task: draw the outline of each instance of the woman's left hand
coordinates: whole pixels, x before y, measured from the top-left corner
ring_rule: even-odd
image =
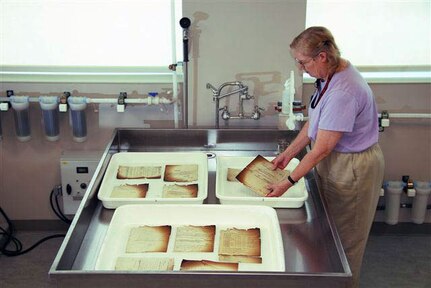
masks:
[[[267,188],[269,192],[265,197],[279,197],[283,195],[289,188],[293,186],[287,179],[280,182],[273,184],[269,184],[267,187]]]

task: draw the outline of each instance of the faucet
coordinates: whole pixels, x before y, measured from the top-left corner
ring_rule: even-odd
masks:
[[[251,116],[245,116],[243,106],[243,101],[252,99],[255,97],[248,94],[248,87],[239,81],[233,81],[231,82],[226,82],[222,84],[217,88],[209,83],[206,84],[206,88],[212,90],[213,99],[216,103],[216,111],[215,120],[216,128],[219,128],[219,114],[222,110],[222,120],[235,119],[253,119],[258,120],[261,114],[259,110],[265,110],[255,105],[255,110]],[[220,99],[239,93],[239,111],[237,116],[231,116],[228,110],[227,105],[220,109]],[[229,86],[236,86],[237,88],[232,91],[222,94],[223,89]]]

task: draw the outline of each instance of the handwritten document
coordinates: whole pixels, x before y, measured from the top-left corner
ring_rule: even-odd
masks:
[[[114,198],[145,198],[148,190],[149,184],[147,183],[143,183],[145,184],[130,185],[128,184],[116,186],[114,187],[112,192],[111,193],[111,197]]]
[[[214,248],[215,229],[215,225],[210,225],[208,226],[181,226],[177,228],[174,248],[174,252],[213,252]]]
[[[225,255],[248,256],[261,256],[261,245],[260,230],[259,228],[245,229],[238,229],[234,228],[232,229],[222,230],[220,236],[219,255]]]
[[[161,167],[159,166],[122,166],[120,165],[117,172],[117,179],[141,179],[145,178],[150,179],[157,179],[161,178]]]
[[[115,270],[130,271],[172,271],[174,266],[174,258],[150,257],[146,258],[124,257],[118,257],[115,266]]]
[[[238,182],[238,179],[237,181],[236,177],[241,171],[241,169],[232,168],[228,168],[227,173],[227,181],[230,182]]]
[[[171,226],[167,225],[165,226],[145,226],[135,227],[131,229],[127,244],[126,251],[128,253],[156,252],[166,252],[171,232]]]
[[[238,271],[238,263],[229,263],[219,262],[207,260],[182,260],[180,270],[185,271]]]
[[[279,182],[284,179],[289,175],[289,172],[278,168],[276,170],[272,170],[273,165],[271,162],[260,155],[258,155],[255,159],[246,166],[235,178],[260,196],[264,196],[268,194],[267,185],[270,184]]]
[[[198,194],[198,184],[180,185],[175,184],[173,185],[165,185],[163,186],[162,197],[165,198],[196,198]]]
[[[188,182],[197,181],[198,179],[198,165],[192,164],[188,165],[166,165],[165,168],[164,181],[171,182]]]

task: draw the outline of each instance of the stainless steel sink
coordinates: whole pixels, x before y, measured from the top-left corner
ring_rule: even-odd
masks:
[[[97,169],[62,245],[49,272],[51,281],[59,287],[94,287],[98,286],[111,287],[133,286],[140,287],[213,287],[241,285],[252,287],[285,287],[290,284],[294,287],[343,287],[351,275],[349,267],[331,218],[327,214],[319,192],[313,171],[305,176],[309,197],[302,208],[290,209],[277,209],[283,239],[286,272],[237,272],[233,273],[223,272],[139,272],[95,271],[94,266],[102,243],[113,214],[114,210],[105,209],[97,197],[97,193],[111,156],[116,153],[127,151],[131,152],[144,151],[150,152],[177,151],[204,151],[208,157],[208,197],[203,204],[219,204],[215,196],[216,156],[274,156],[294,139],[297,133],[267,129],[118,129],[107,146]],[[303,157],[307,151],[300,152],[299,158]]]

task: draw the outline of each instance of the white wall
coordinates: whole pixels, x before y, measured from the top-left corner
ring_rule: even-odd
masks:
[[[189,126],[214,126],[214,106],[210,91],[205,88],[207,81],[217,86],[226,81],[241,80],[250,86],[250,92],[256,96],[256,104],[267,109],[266,113],[271,114],[272,104],[279,100],[284,81],[295,64],[289,55],[288,43],[304,28],[305,1],[235,1],[185,0],[184,15],[192,19],[190,70]],[[57,219],[50,207],[48,197],[52,187],[60,183],[60,172],[59,161],[62,150],[103,150],[113,130],[100,127],[97,105],[91,105],[87,110],[89,138],[85,143],[73,143],[67,116],[60,117],[61,141],[49,142],[44,139],[41,123],[41,115],[39,105],[31,104],[31,114],[33,139],[25,144],[16,141],[12,111],[1,113],[3,139],[0,143],[0,204],[12,220]],[[380,135],[380,141],[386,160],[385,180],[399,180],[402,175],[409,175],[415,180],[431,181],[431,137],[430,120],[404,120],[395,122]],[[5,96],[7,90],[14,90],[16,94],[34,96],[60,94],[64,91],[70,91],[76,96],[113,97],[124,91],[130,94],[141,95],[164,87],[139,84],[59,84],[0,83],[0,95]],[[379,111],[431,113],[431,84],[377,84],[371,85],[376,97]],[[162,116],[152,115],[149,120],[152,128],[173,127],[172,121],[160,121]],[[275,113],[251,124],[266,123],[276,127],[276,117]],[[313,84],[306,84],[303,95],[306,103],[313,89]],[[231,98],[229,104],[233,111],[236,107],[236,98]],[[301,79],[297,77],[298,89],[302,93]],[[431,214],[429,210],[427,222],[431,222]],[[409,221],[407,215],[403,221]]]
[[[295,70],[298,95],[300,98],[302,78],[297,71],[294,62],[289,53],[289,45],[294,36],[300,33],[305,26],[305,1],[297,0],[282,1],[278,0],[259,1],[255,0],[242,1],[186,0],[183,4],[184,17],[190,18],[192,22],[190,29],[191,38],[190,73],[189,111],[193,111],[189,116],[190,126],[214,126],[215,107],[210,90],[206,89],[206,83],[210,83],[216,87],[227,81],[242,81],[249,86],[249,92],[256,97],[244,105],[245,112],[251,111],[255,104],[265,109],[264,117],[257,122],[253,120],[246,121],[242,120],[230,121],[230,126],[276,126],[278,119],[274,110],[274,105],[280,100],[284,82],[289,76],[291,70]],[[220,106],[228,105],[229,109],[233,114],[237,114],[238,102],[237,95],[234,95],[220,102]]]

